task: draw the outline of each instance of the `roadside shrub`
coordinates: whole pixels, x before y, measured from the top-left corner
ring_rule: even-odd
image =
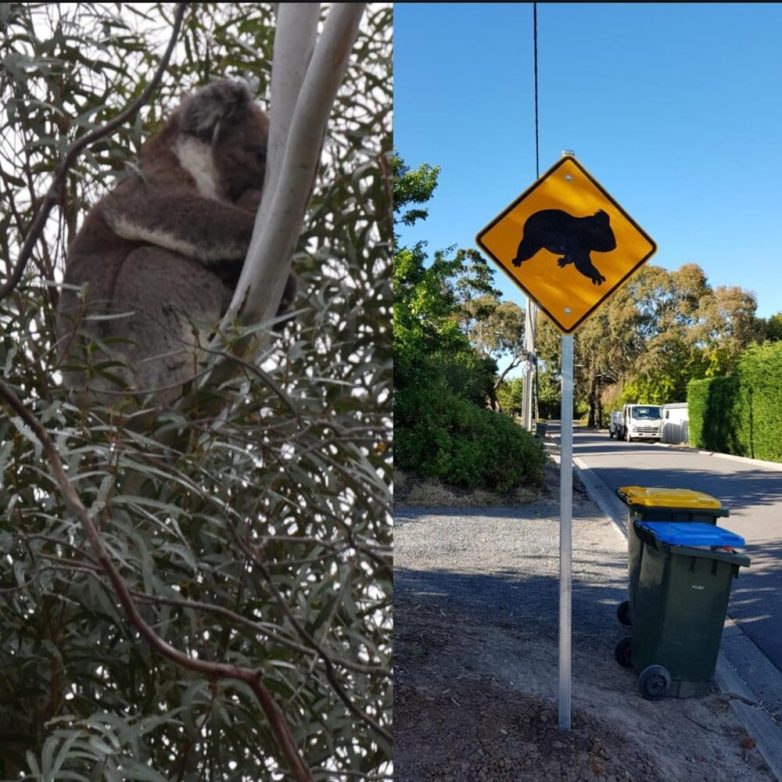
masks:
[[[464,350],[459,352],[438,351],[430,355],[425,363],[432,368],[434,374],[443,378],[451,391],[457,396],[467,400],[477,406],[484,406],[494,393],[494,380],[497,369],[496,363],[493,359],[481,356],[473,351]]]
[[[741,391],[741,401],[740,415],[736,417],[739,435],[744,446],[744,453],[754,458],[782,462],[782,342],[751,346],[744,354],[738,363],[738,374]]]
[[[713,451],[742,454],[744,449],[737,434],[737,399],[740,394],[738,377],[734,375],[719,377],[691,381],[688,386],[688,406],[690,442],[696,447]]]
[[[689,444],[694,447],[703,448],[703,425],[708,395],[708,390],[711,379],[692,380],[688,383],[687,392]]]
[[[507,415],[484,409],[454,395],[443,382],[427,388],[403,389],[397,393],[395,407],[395,450],[396,466],[425,478],[435,478],[458,488],[506,491],[522,486],[535,487],[542,483],[543,468],[547,459],[542,443],[514,423]]]
[[[772,343],[750,347],[739,361],[735,375],[692,381],[688,384],[688,408],[690,419],[690,441],[693,446],[710,450],[782,462],[782,343]]]

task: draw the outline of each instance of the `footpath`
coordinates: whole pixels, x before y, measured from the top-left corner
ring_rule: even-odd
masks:
[[[720,691],[729,695],[732,709],[743,726],[756,743],[759,750],[777,780],[782,780],[782,727],[779,713],[766,704],[782,702],[782,674],[728,615],[725,623],[714,681]],[[614,524],[626,541],[627,508],[586,464],[577,457],[573,460],[575,472],[589,497]],[[782,465],[743,457],[707,452],[714,458],[726,459],[782,470]],[[679,448],[684,446],[668,446]]]

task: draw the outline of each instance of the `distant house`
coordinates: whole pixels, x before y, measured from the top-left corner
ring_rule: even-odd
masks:
[[[663,427],[662,442],[675,444],[680,443],[688,444],[689,440],[688,425],[689,422],[687,403],[674,403],[662,405]]]

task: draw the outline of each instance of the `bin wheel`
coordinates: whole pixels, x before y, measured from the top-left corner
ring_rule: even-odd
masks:
[[[630,607],[629,602],[630,601],[626,600],[619,604],[617,611],[617,616],[620,623],[626,626],[630,626],[632,624],[630,612]]]
[[[671,677],[669,672],[664,666],[658,665],[651,665],[644,669],[639,676],[639,689],[641,694],[644,699],[655,701],[664,698],[667,694],[671,685]]]
[[[629,636],[620,640],[615,649],[615,659],[623,668],[632,668],[632,663],[631,654],[632,638]]]

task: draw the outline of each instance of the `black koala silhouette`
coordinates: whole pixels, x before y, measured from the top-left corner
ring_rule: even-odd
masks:
[[[592,215],[584,217],[575,217],[564,211],[556,209],[548,209],[534,213],[525,222],[522,239],[512,262],[516,266],[529,259],[541,249],[563,255],[557,262],[561,268],[572,262],[580,273],[592,280],[593,284],[601,285],[606,279],[593,264],[590,255],[592,251],[607,252],[616,248],[616,239],[611,228],[608,214],[601,209]]]

